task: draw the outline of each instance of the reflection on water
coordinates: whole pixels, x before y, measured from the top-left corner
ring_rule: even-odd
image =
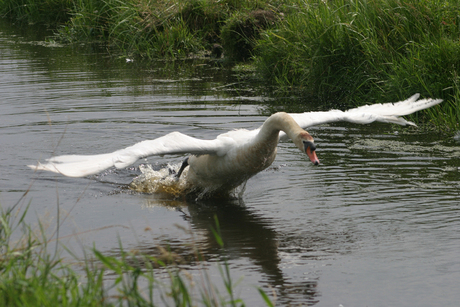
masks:
[[[154,171],[181,164],[185,156],[176,155],[146,159],[127,169],[111,169],[89,178],[68,178],[54,174],[31,172],[26,165],[60,154],[94,154],[114,151],[146,139],[153,139],[174,131],[205,139],[212,139],[223,132],[238,128],[253,129],[261,125],[271,107],[264,104],[265,98],[257,97],[243,78],[204,60],[149,63],[137,61],[128,63],[122,58],[110,57],[90,47],[67,48],[34,43],[38,38],[0,25],[0,86],[2,90],[0,121],[0,205],[9,207],[21,199],[23,207],[31,203],[27,222],[36,223],[37,217],[47,218],[47,224],[53,223],[58,213],[65,214],[60,227],[61,242],[78,255],[82,245],[116,253],[119,239],[125,247],[158,256],[163,253],[157,247],[167,245],[181,259],[182,267],[193,273],[198,264],[189,243],[193,241],[202,252],[213,281],[218,285],[222,281],[214,263],[228,256],[233,279],[244,277],[237,290],[248,306],[260,306],[261,300],[254,285],[276,293],[278,306],[302,306],[308,303],[323,306],[454,306],[460,301],[457,283],[460,277],[460,206],[460,146],[457,141],[437,133],[378,124],[360,126],[340,123],[308,129],[318,144],[317,154],[323,164],[315,167],[289,142],[280,144],[277,158],[272,166],[248,180],[242,198],[207,201],[168,196],[163,193],[144,194],[128,189],[129,183],[142,174],[141,165],[152,165]],[[218,218],[225,247],[219,248],[210,229],[215,226],[214,216]],[[20,198],[33,182],[26,197]],[[305,105],[301,109],[321,107]],[[281,105],[273,108],[286,109]]]
[[[191,232],[186,231],[190,236],[181,241],[173,238],[167,239],[163,236],[152,241],[167,247],[167,257],[172,257],[175,264],[196,266],[199,258],[204,257],[207,261],[224,260],[231,262],[236,259],[247,258],[258,272],[266,276],[266,283],[276,291],[278,296],[286,303],[293,303],[312,304],[318,301],[317,280],[297,281],[291,281],[288,276],[284,276],[281,266],[280,251],[278,247],[295,244],[297,249],[306,248],[312,250],[318,245],[322,239],[318,237],[298,237],[294,234],[286,234],[280,243],[280,232],[276,231],[273,223],[259,214],[249,210],[242,199],[202,200],[198,201],[189,199],[180,201],[170,197],[158,198],[158,195],[153,195],[145,201],[145,207],[156,207],[161,206],[182,212],[183,219],[189,221]],[[133,247],[136,250],[159,259],[165,259],[164,247],[154,246],[147,242],[143,242]],[[218,243],[213,232],[217,228],[224,244],[223,250]],[[196,248],[201,257],[198,258]],[[216,226],[216,218],[218,222]]]

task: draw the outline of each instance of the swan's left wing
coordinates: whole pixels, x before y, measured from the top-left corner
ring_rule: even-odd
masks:
[[[59,173],[71,177],[82,177],[98,173],[113,166],[120,168],[126,167],[134,163],[139,159],[154,155],[177,154],[196,154],[194,155],[207,154],[224,155],[234,144],[234,140],[224,134],[219,136],[213,140],[202,140],[194,138],[178,132],[172,132],[162,137],[152,140],[148,140],[140,142],[134,145],[111,153],[95,155],[71,155],[57,156],[46,160],[46,163],[38,163],[38,165],[29,165],[32,169],[39,170],[44,170]]]
[[[366,105],[345,111],[333,110],[326,112],[311,112],[290,114],[303,129],[316,125],[341,121],[344,121],[361,124],[366,124],[378,121],[376,122],[392,123],[402,125],[415,125],[413,122],[405,120],[402,116],[411,114],[417,111],[429,108],[442,102],[442,99],[425,99],[417,100],[420,95],[416,94],[409,98],[401,102],[380,104]],[[280,132],[280,137],[284,138],[285,134]]]

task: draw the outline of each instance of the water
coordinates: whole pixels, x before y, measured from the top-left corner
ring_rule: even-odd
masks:
[[[24,206],[31,202],[27,222],[37,225],[37,216],[53,235],[58,220],[60,241],[79,255],[94,244],[100,251],[117,254],[119,238],[125,248],[158,255],[157,245],[167,245],[182,258],[182,267],[197,275],[199,268],[189,244],[192,239],[205,256],[211,278],[220,288],[221,280],[216,261],[228,256],[233,280],[242,279],[235,292],[250,306],[264,306],[255,286],[261,286],[269,293],[276,293],[278,306],[458,306],[460,299],[460,173],[460,144],[453,139],[440,137],[437,133],[376,124],[361,126],[341,123],[308,129],[318,144],[317,152],[322,164],[316,167],[289,142],[280,144],[278,156],[272,166],[249,181],[241,199],[229,201],[220,200],[196,202],[159,195],[133,193],[126,187],[139,173],[139,164],[151,165],[155,169],[182,162],[183,156],[150,157],[131,168],[120,170],[111,169],[96,176],[85,178],[70,178],[48,173],[35,174],[25,166],[57,154],[93,154],[113,151],[146,139],[152,139],[176,130],[198,138],[213,138],[220,133],[237,128],[255,129],[264,121],[268,108],[264,98],[255,96],[247,83],[209,61],[190,61],[146,63],[131,62],[86,48],[68,48],[46,43],[33,32],[21,32],[2,23],[0,38],[0,105],[0,203],[4,208],[19,202]],[[214,215],[219,218],[225,249],[220,248],[213,238]],[[192,236],[181,228],[192,229]]]

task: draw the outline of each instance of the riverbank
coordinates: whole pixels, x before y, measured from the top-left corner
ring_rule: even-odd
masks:
[[[66,43],[98,42],[129,57],[164,58],[174,59],[198,55],[225,59],[227,63],[248,63],[254,66],[254,75],[263,81],[272,96],[301,96],[304,101],[314,101],[328,108],[346,107],[370,103],[402,100],[417,92],[424,97],[444,98],[445,102],[439,108],[422,113],[417,122],[427,122],[452,131],[458,131],[460,119],[460,80],[458,74],[460,63],[460,5],[457,1],[399,0],[348,1],[294,0],[226,1],[204,0],[183,1],[179,0],[107,0],[103,1],[83,0],[5,0],[0,3],[1,14],[19,22],[48,24],[56,29],[56,39]]]

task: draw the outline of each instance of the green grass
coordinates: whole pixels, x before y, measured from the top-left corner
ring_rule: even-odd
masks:
[[[271,16],[279,4],[275,1],[209,0],[54,0],[0,0],[0,14],[13,20],[34,23],[55,24],[59,39],[69,42],[96,41],[118,49],[127,54],[152,58],[176,58],[211,50],[214,44],[221,44],[223,39],[227,46],[234,46],[234,39],[247,45],[238,49],[245,49],[245,59],[249,58],[259,32],[268,26],[265,18],[253,13],[265,10]],[[236,26],[226,28],[225,40],[221,36],[221,31],[228,23]],[[233,53],[235,59],[240,60],[239,53]]]
[[[0,209],[0,306],[121,306],[245,306],[244,302],[236,297],[234,292],[236,285],[233,281],[226,261],[219,265],[225,293],[218,293],[215,279],[211,281],[204,266],[202,255],[196,250],[196,262],[201,271],[201,277],[196,280],[185,270],[180,268],[166,248],[162,248],[163,252],[161,258],[125,251],[120,242],[120,252],[115,256],[108,256],[94,248],[82,258],[67,259],[60,256],[58,249],[49,248],[50,243],[45,234],[45,228],[40,224],[36,229],[23,222],[28,210],[22,212],[16,205],[8,209]],[[262,302],[268,306],[274,306],[263,289],[259,289]],[[168,278],[156,278],[155,273],[159,269],[167,273]],[[218,243],[222,245],[217,224],[215,236]],[[23,234],[14,240],[18,233]]]
[[[269,93],[277,97],[295,96],[327,108],[347,107],[377,102],[399,101],[419,92],[424,97],[443,98],[446,102],[437,108],[418,115],[420,122],[434,124],[452,131],[458,130],[460,102],[458,71],[460,67],[460,3],[456,0],[261,0],[254,1],[232,0],[0,0],[0,12],[3,16],[32,23],[55,23],[59,39],[69,42],[99,42],[130,57],[165,58],[175,59],[211,52],[215,44],[221,44],[227,61],[253,63],[256,75]]]
[[[316,103],[325,104],[354,106],[369,102],[399,101],[406,98],[413,93],[421,93],[423,97],[445,98],[446,102],[439,108],[424,113],[428,122],[441,123],[443,114],[452,117],[444,122],[453,130],[458,129],[460,103],[457,72],[460,67],[460,5],[458,1],[390,0],[351,1],[347,0],[319,1],[292,1],[291,9],[296,14],[286,14],[286,18],[276,28],[265,31],[262,38],[258,41],[255,62],[258,73],[281,95],[292,93],[308,98]]]

